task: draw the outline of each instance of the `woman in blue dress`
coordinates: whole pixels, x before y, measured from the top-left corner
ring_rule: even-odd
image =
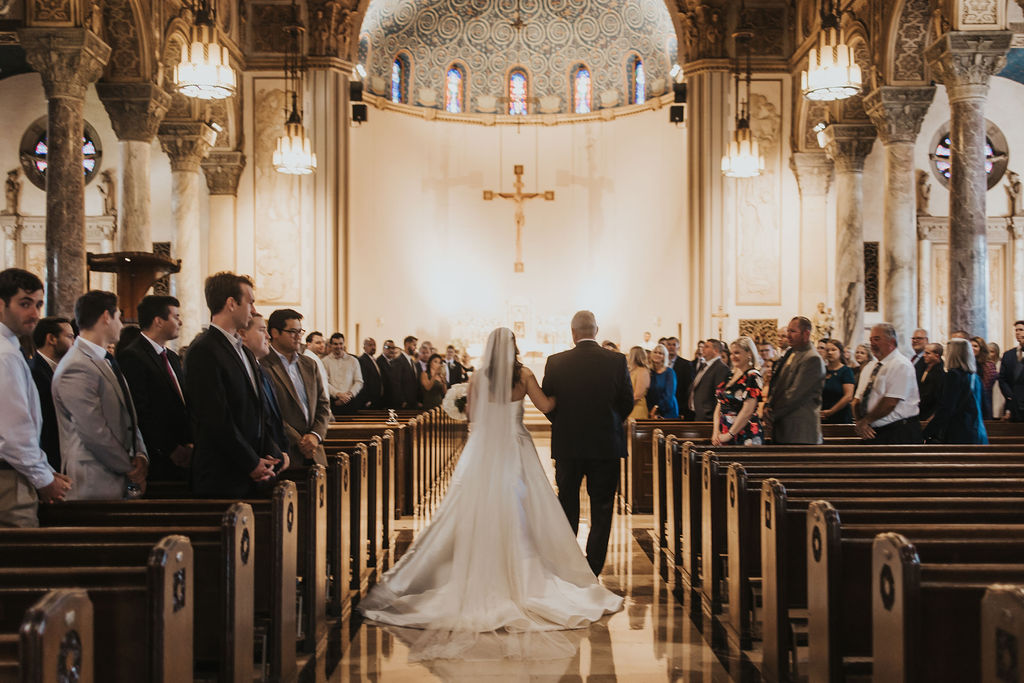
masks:
[[[763,390],[763,379],[758,369],[760,361],[756,346],[750,337],[740,337],[730,345],[730,357],[733,372],[729,379],[719,385],[716,390],[717,403],[713,417],[714,425],[711,441],[714,446],[731,444],[752,445],[762,445],[764,436],[761,422],[756,412]]]
[[[853,417],[851,407],[855,389],[854,371],[843,363],[844,349],[841,341],[833,339],[824,339],[825,351],[826,376],[822,391],[821,418],[822,423],[835,424],[853,424]]]
[[[675,373],[668,365],[668,353],[665,345],[659,344],[651,351],[651,380],[647,395],[647,400],[650,416],[654,418],[679,419],[679,410],[676,395],[676,378]]]
[[[955,338],[948,341],[946,349],[946,373],[941,396],[933,417],[924,429],[923,436],[926,443],[966,444],[988,444],[987,432],[983,423],[982,398],[982,380],[978,377],[976,360],[968,340]]]

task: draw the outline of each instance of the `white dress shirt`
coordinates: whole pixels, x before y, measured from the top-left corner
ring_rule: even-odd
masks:
[[[308,348],[306,348],[302,354],[314,360],[317,366],[321,378],[324,394],[329,400],[328,385],[328,374],[324,362],[315,352]]]
[[[299,354],[294,354],[290,360],[271,346],[272,351],[277,354],[286,370],[298,397],[306,420],[308,425],[310,414],[310,408],[304,383],[299,367]]]
[[[254,369],[250,364],[243,349],[243,344],[241,339],[237,334],[231,335],[225,330],[214,323],[211,323],[210,327],[220,331],[234,348],[241,359],[254,389],[257,389],[256,378],[255,379]]]
[[[883,397],[900,399],[894,409],[887,415],[873,422],[870,426],[876,429],[901,420],[919,415],[920,395],[915,371],[908,358],[895,349],[882,360],[874,359],[864,366],[861,372],[855,398],[863,400],[863,395],[877,364],[882,364],[876,376],[866,405],[862,405],[863,414],[869,414]]]
[[[0,458],[24,476],[35,489],[43,488],[53,482],[54,474],[40,445],[42,422],[40,399],[27,362],[21,352],[17,336],[5,325],[0,322],[0,383],[4,388],[0,395]]]
[[[350,392],[354,395],[359,393],[364,384],[361,367],[357,358],[346,353],[339,358],[331,354],[324,358],[323,362],[327,372],[327,384],[331,398],[341,393]]]

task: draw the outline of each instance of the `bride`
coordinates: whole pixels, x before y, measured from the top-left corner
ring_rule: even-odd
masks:
[[[523,657],[523,644],[539,645],[547,632],[581,628],[622,607],[623,599],[602,586],[590,569],[540,463],[533,441],[523,422],[523,397],[528,394],[537,408],[546,413],[554,409],[554,400],[544,395],[533,373],[518,360],[514,334],[505,327],[491,332],[479,370],[471,379],[467,409],[473,429],[452,477],[450,488],[431,521],[396,565],[386,573],[357,608],[370,620],[390,625],[424,630],[409,659],[455,658],[485,649],[491,657]],[[558,652],[556,637],[546,642]],[[520,638],[500,638],[501,634],[520,634]]]

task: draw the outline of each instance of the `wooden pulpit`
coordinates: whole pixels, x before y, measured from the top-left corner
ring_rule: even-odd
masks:
[[[108,272],[117,274],[117,287],[118,303],[122,313],[122,320],[126,322],[137,323],[137,306],[155,282],[165,275],[179,272],[182,262],[148,252],[115,252],[104,254],[87,253],[87,264],[89,272]]]

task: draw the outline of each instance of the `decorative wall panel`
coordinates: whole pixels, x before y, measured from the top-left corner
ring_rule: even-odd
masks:
[[[864,242],[865,301],[865,312],[879,312],[879,241]]]

